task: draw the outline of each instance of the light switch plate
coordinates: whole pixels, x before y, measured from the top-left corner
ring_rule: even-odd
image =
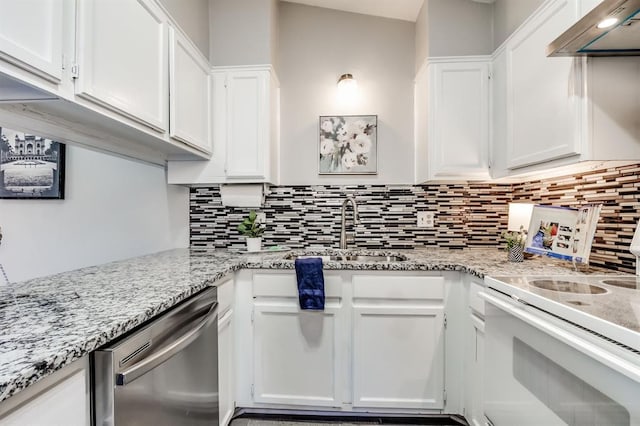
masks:
[[[265,224],[266,222],[266,213],[264,212],[257,212],[256,222],[261,224]]]
[[[433,228],[434,226],[435,216],[433,212],[432,212],[421,211],[417,212],[417,226],[421,228]]]

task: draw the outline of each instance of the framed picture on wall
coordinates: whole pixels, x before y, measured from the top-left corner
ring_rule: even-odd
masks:
[[[0,127],[0,198],[5,199],[64,199],[64,185],[65,145],[47,138],[3,127]]]
[[[377,115],[352,115],[342,116],[320,116],[319,121],[319,175],[360,174],[377,175]]]

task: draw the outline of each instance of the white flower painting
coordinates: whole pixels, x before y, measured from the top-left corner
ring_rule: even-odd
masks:
[[[377,174],[377,116],[373,115],[365,116],[321,116],[319,123],[319,174]]]

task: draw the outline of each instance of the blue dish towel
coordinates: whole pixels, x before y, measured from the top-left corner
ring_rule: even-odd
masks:
[[[305,258],[295,260],[295,265],[300,307],[303,310],[324,310],[325,299],[324,286],[323,266],[321,258]]]

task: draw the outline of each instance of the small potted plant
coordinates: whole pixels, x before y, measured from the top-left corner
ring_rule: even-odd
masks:
[[[256,252],[261,250],[262,237],[261,237],[265,230],[264,226],[257,221],[257,213],[252,210],[247,218],[244,219],[237,229],[240,233],[246,237],[247,247],[247,252]]]
[[[522,226],[519,231],[507,231],[502,233],[502,237],[505,241],[505,248],[508,252],[508,260],[514,262],[522,262],[524,259],[524,248],[526,240],[526,233]]]

